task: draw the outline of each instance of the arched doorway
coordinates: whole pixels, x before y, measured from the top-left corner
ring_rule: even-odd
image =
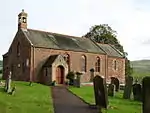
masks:
[[[63,66],[58,66],[56,69],[56,83],[59,84],[63,84],[64,82],[64,75],[65,71],[63,70],[65,70]]]

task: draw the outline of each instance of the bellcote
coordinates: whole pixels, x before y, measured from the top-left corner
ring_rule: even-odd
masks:
[[[24,28],[22,29],[27,29],[27,15],[28,17],[27,13],[24,12],[24,8],[20,14],[19,12],[18,19],[18,29]]]

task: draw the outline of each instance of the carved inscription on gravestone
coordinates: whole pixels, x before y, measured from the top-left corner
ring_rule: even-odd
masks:
[[[93,80],[94,84],[94,88],[95,98],[96,105],[97,105],[103,108],[107,108],[108,102],[108,98],[106,84],[103,78],[97,75],[96,75]]]

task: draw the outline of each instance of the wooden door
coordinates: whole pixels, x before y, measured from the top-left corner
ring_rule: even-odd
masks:
[[[59,84],[63,84],[64,82],[64,70],[63,66],[58,66],[56,69],[56,83]]]

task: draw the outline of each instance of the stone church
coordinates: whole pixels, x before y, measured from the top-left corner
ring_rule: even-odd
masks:
[[[38,83],[49,84],[54,80],[59,84],[64,84],[66,80],[66,76],[70,71],[78,72],[82,73],[81,78],[81,83],[89,82],[91,77],[91,69],[94,69],[94,74],[106,78],[106,81],[109,82],[111,77],[117,78],[121,82],[119,83],[124,83],[125,77],[125,59],[121,52],[120,52],[112,45],[97,43],[91,40],[84,37],[80,37],[72,36],[44,31],[31,29],[27,28],[27,12],[26,14],[23,9],[22,11],[18,16],[18,30],[10,46],[8,51],[3,55],[3,79],[6,79],[11,71],[13,80],[27,81],[40,82]]]

